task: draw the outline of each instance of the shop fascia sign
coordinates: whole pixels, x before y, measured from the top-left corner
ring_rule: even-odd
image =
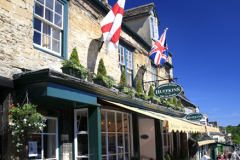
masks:
[[[196,121],[198,121],[202,119],[203,117],[204,116],[200,113],[190,113],[192,114],[188,114],[186,117],[187,120]]]
[[[179,84],[175,83],[168,83],[160,85],[155,88],[154,93],[157,97],[162,98],[170,98],[174,97],[178,95],[182,92],[182,88]]]

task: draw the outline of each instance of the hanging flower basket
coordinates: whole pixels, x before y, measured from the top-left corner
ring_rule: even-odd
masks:
[[[11,131],[13,136],[13,140],[12,142],[16,145],[17,151],[17,152],[21,152],[20,157],[20,159],[24,159],[27,158],[28,152],[27,147],[28,143],[28,139],[31,134],[35,132],[39,132],[43,130],[44,126],[45,128],[46,126],[45,122],[46,120],[43,115],[42,115],[36,111],[36,105],[26,103],[21,107],[20,105],[14,106],[14,104],[13,103],[10,107],[10,111],[8,113],[10,121],[9,123],[10,131]]]

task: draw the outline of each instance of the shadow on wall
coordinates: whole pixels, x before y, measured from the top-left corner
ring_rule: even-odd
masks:
[[[136,74],[134,78],[134,84],[133,82],[134,86],[135,90],[137,87],[138,79],[140,79],[142,83],[143,76],[142,78],[142,76],[145,66],[146,65],[140,66],[138,65],[136,69],[134,67],[134,72],[135,70]]]
[[[102,38],[103,37],[101,37],[97,39],[93,39],[90,43],[89,48],[88,46],[87,61],[87,68],[92,72],[94,72],[96,65],[97,58],[98,54],[98,49],[101,42],[100,42]],[[87,80],[91,82],[92,81],[93,75],[89,75]]]

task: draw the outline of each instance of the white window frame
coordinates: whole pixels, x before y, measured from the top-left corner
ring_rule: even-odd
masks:
[[[56,120],[56,126],[55,130],[56,128],[56,133],[43,133],[43,129],[41,132],[42,133],[37,133],[35,132],[31,134],[34,135],[41,135],[41,157],[43,160],[44,156],[44,146],[43,142],[44,143],[43,139],[44,135],[56,135],[56,151],[55,149],[56,158],[46,158],[46,160],[58,160],[59,158],[59,154],[58,156],[59,151],[58,140],[58,118],[54,117],[45,116],[46,119],[51,119]]]
[[[105,111],[105,132],[101,131],[101,134],[105,134],[106,136],[105,143],[106,141],[106,155],[103,155],[101,156],[106,158],[106,160],[109,160],[109,156],[114,155],[117,157],[119,155],[124,155],[125,158],[125,154],[131,155],[129,156],[129,160],[134,156],[133,143],[133,136],[132,119],[132,115],[128,113],[124,112],[114,111],[116,110],[101,109],[101,111]],[[122,115],[122,132],[108,132],[108,128],[107,123],[108,125],[107,114],[109,112],[114,112],[115,122],[115,131],[117,131],[117,113],[121,113]],[[115,134],[115,145],[116,153],[114,154],[108,154],[108,134]],[[124,152],[120,154],[118,152],[118,143],[117,138],[116,138],[118,134],[122,134],[123,136],[123,150]],[[127,152],[125,152],[125,134],[129,135],[128,136],[128,142],[131,136],[131,140],[128,144],[129,151]],[[124,130],[124,115],[127,115],[127,122],[129,122],[128,128],[126,133]],[[129,118],[130,116],[130,120]],[[131,146],[130,144],[131,142]]]
[[[46,1],[48,0],[44,0],[44,4],[42,4],[36,0],[34,2],[34,5],[36,5],[35,3],[36,3],[40,4],[43,8],[43,17],[40,16],[35,13],[35,7],[34,10],[34,18],[39,19],[37,20],[41,21],[41,32],[40,32],[34,28],[33,27],[34,32],[36,32],[40,34],[41,36],[40,41],[40,45],[33,42],[33,45],[43,50],[45,50],[55,55],[60,56],[62,55],[62,40],[63,42],[62,36],[64,21],[64,5],[60,2],[56,0],[53,0],[53,10],[49,8],[46,5]],[[45,35],[50,38],[50,43],[51,49],[46,48],[42,46],[43,39],[42,41],[43,34],[44,36],[45,34],[43,32],[43,23],[50,26],[51,28],[51,35]],[[57,41],[61,42],[58,44],[60,45],[59,50],[60,51],[59,53],[52,50],[52,40],[54,39],[56,41],[53,37],[53,33],[52,33],[54,28],[60,31],[60,36],[59,34],[60,39]],[[46,9],[51,10],[53,13],[53,22],[48,21],[45,17],[45,11]],[[55,18],[55,14],[62,17],[62,25],[60,28],[59,26],[54,24]],[[55,11],[55,1],[56,1],[62,5],[62,15],[61,15],[56,12]]]
[[[120,45],[118,46],[119,62],[119,68],[120,72],[122,71],[121,68],[124,68],[125,70],[125,65],[127,65],[127,76],[126,74],[127,83],[130,84],[131,87],[133,83],[132,80],[133,82],[133,68],[132,70],[133,66],[133,53],[129,51],[129,50],[124,47]],[[120,55],[123,55],[123,61],[121,58],[122,56]],[[128,75],[129,77],[130,75],[130,82],[128,81],[129,79]],[[126,57],[126,62],[125,59],[125,55]],[[129,61],[129,58],[131,60]],[[122,60],[123,62],[123,63],[121,62]],[[131,62],[132,63],[128,63],[130,62]]]
[[[75,156],[75,160],[77,160],[79,158],[86,158],[90,159],[89,156],[89,136],[88,139],[88,156],[78,156],[78,144],[77,135],[80,134],[85,134],[89,135],[89,131],[88,133],[89,128],[88,117],[88,109],[86,108],[82,109],[75,109],[74,112],[74,142]],[[86,131],[82,131],[78,132],[77,125],[77,112],[80,111],[87,111],[87,128],[88,130]]]
[[[173,134],[172,132],[168,132],[168,127],[166,127],[166,133],[163,133],[162,131],[162,136],[163,142],[162,140],[163,152],[164,155],[166,150],[168,152],[169,147],[170,148],[170,152],[169,150],[170,155],[173,155],[174,148],[173,143]],[[167,138],[165,139],[164,140],[164,135],[167,135],[165,137]],[[164,143],[166,140],[166,146]],[[163,132],[163,128],[162,126],[162,130]],[[166,154],[165,156],[167,156]]]
[[[150,33],[151,37],[152,38],[156,40],[159,38],[158,31],[158,21],[156,17],[150,16],[149,19],[150,30],[151,34]]]

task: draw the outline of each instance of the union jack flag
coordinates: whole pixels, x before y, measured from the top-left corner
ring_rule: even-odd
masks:
[[[168,60],[168,50],[167,52],[168,47],[166,41],[166,33],[167,29],[165,29],[164,32],[160,38],[156,41],[154,45],[151,49],[148,55],[148,56],[154,63],[155,64],[158,66],[162,65],[162,63],[166,63]]]

